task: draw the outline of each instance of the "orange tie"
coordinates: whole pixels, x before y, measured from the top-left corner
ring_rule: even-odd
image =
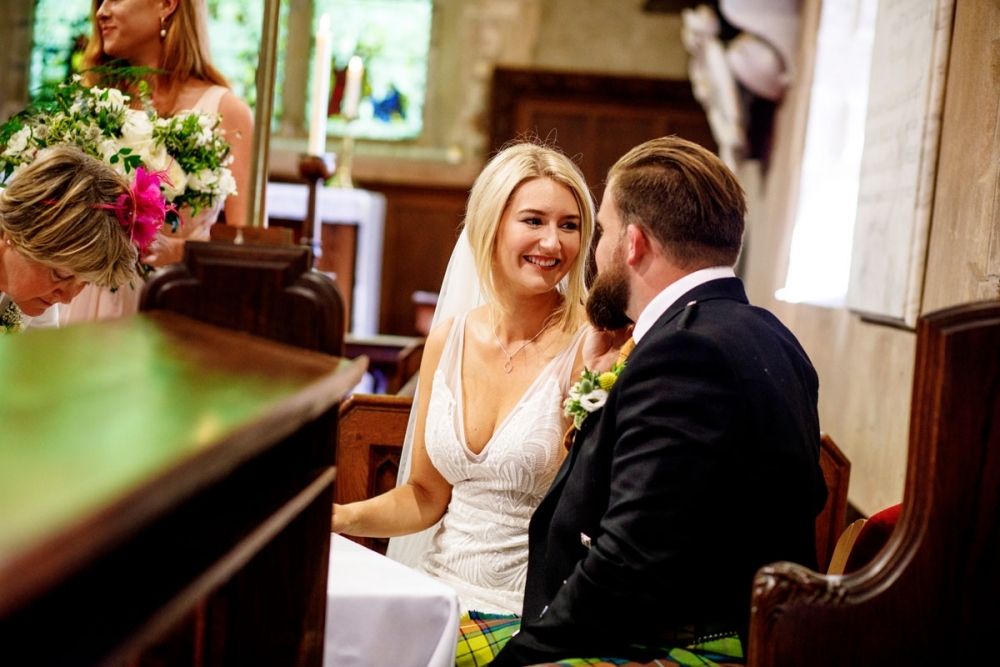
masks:
[[[623,364],[626,360],[635,347],[636,343],[631,336],[622,346],[620,350],[619,355],[617,362],[619,364]]]
[[[624,364],[627,358],[635,347],[636,343],[631,336],[620,348],[617,364],[619,365]],[[575,424],[571,424],[564,435],[563,444],[568,451],[573,443],[576,430]]]

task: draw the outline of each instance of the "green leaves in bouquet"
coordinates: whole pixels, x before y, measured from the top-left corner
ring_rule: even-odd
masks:
[[[133,154],[132,148],[123,148],[108,158],[108,162],[113,165],[121,162],[124,167],[126,174],[142,165],[142,160],[141,156]]]
[[[50,95],[44,96],[0,127],[0,172],[5,183],[17,168],[34,160],[39,150],[58,143],[75,144],[91,155],[108,163],[118,171],[131,176],[140,165],[148,170],[167,173],[162,189],[168,201],[179,207],[187,206],[194,216],[203,208],[210,208],[236,191],[235,181],[228,166],[232,159],[230,145],[219,128],[220,116],[199,111],[183,111],[166,119],[158,117],[151,100],[149,80],[162,71],[141,67],[125,67],[112,63],[88,71],[52,88]],[[179,218],[170,222],[176,228]]]

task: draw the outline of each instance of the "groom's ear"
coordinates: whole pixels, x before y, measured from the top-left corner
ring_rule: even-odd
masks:
[[[650,253],[655,251],[650,238],[641,228],[633,224],[629,224],[626,229],[627,245],[626,261],[629,265],[634,266]]]

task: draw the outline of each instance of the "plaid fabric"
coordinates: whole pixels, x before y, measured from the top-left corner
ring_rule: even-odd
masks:
[[[460,620],[459,636],[456,654],[456,667],[482,667],[489,664],[513,635],[520,628],[520,617],[516,615],[488,614],[471,611]]]
[[[670,666],[691,667],[720,667],[724,665],[744,665],[743,652],[739,637],[732,635],[689,645],[684,648],[663,649],[663,655],[658,659],[643,663],[617,658],[571,658],[535,667],[575,667],[582,666],[605,667],[666,667]],[[517,616],[482,614],[474,611],[463,617],[460,624],[456,663],[456,667],[482,667],[490,662],[519,628],[521,622]]]

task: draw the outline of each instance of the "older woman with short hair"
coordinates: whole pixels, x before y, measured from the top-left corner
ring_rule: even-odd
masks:
[[[123,286],[136,279],[140,225],[161,225],[164,205],[156,179],[153,207],[159,220],[137,220],[137,198],[127,179],[99,160],[72,146],[55,146],[42,151],[32,163],[17,171],[0,191],[0,313],[3,317],[2,329],[7,331],[56,325],[57,319],[56,304],[67,304],[89,283],[112,288]]]

